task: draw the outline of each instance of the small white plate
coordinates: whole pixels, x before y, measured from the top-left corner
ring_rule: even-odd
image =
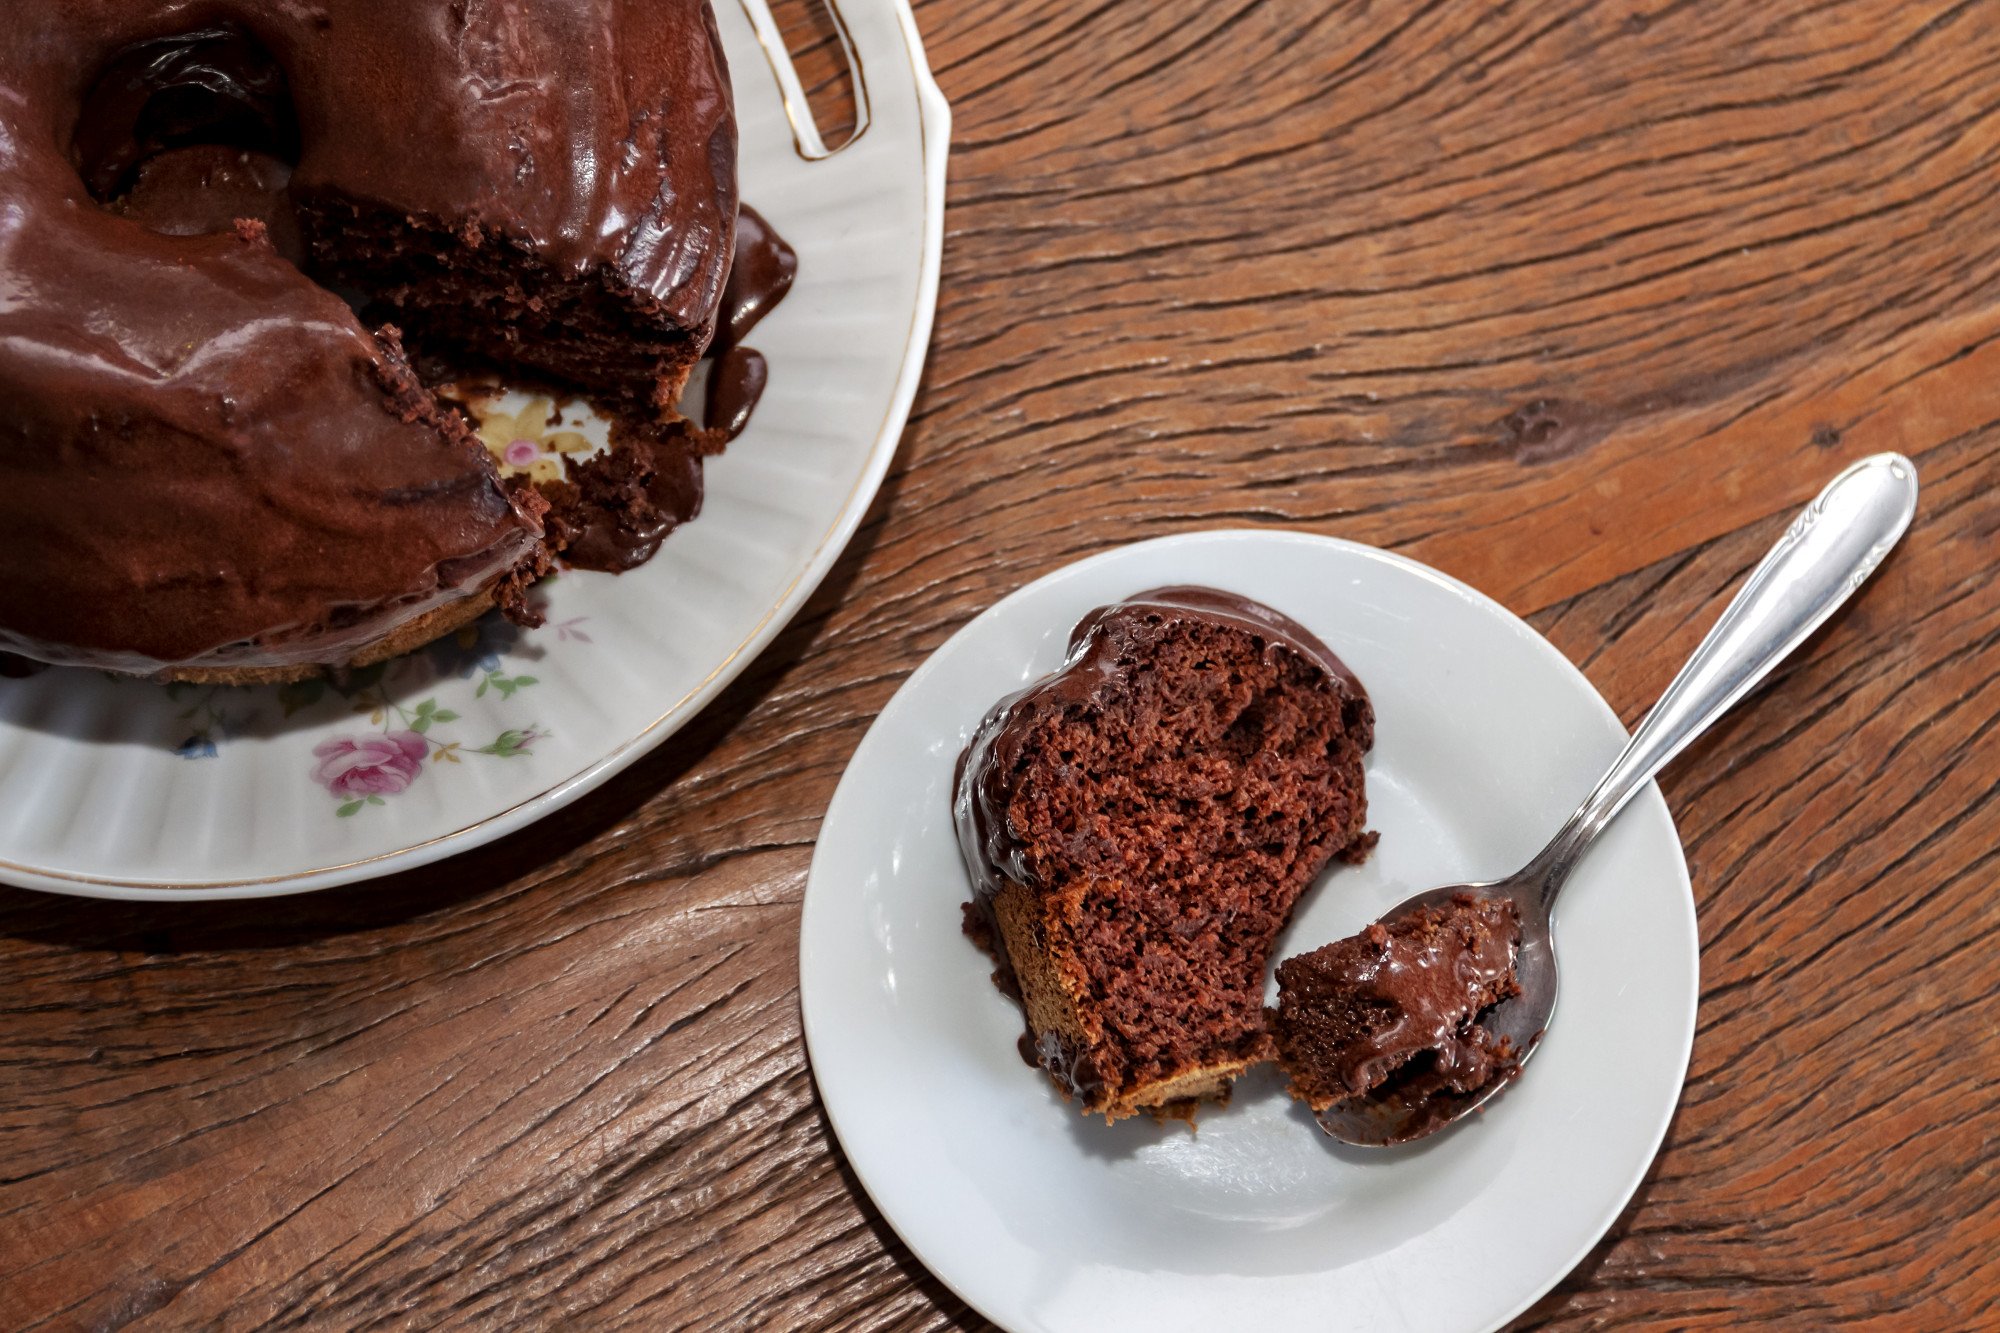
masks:
[[[1232,1105],[1202,1113],[1198,1133],[1141,1119],[1109,1126],[1079,1114],[1015,1053],[1022,1017],[989,983],[989,963],[960,932],[960,904],[969,896],[948,810],[954,761],[971,730],[997,699],[1058,665],[1070,627],[1093,607],[1159,584],[1208,583],[1271,604],[1322,636],[1361,677],[1377,708],[1377,744],[1367,766],[1371,821],[1382,841],[1364,867],[1332,869],[1304,898],[1279,957],[1349,934],[1415,890],[1516,870],[1577,805],[1627,739],[1616,717],[1577,669],[1528,626],[1481,593],[1397,555],[1311,534],[1227,531],[1149,541],[1082,561],[1020,590],[972,621],[916,671],[872,726],[843,777],[822,826],[803,907],[801,979],[805,1031],[818,1088],[849,1161],[885,1217],[932,1272],[986,1316],[1013,1330],[1365,1328],[1436,1333],[1497,1327],[1527,1307],[1578,1262],[1624,1207],[1657,1150],[1677,1102],[1695,1029],[1698,947],[1691,890],[1676,831],[1656,787],[1641,794],[1585,861],[1559,905],[1562,1004],[1532,1069],[1483,1116],[1429,1141],[1390,1151],[1346,1148],[1325,1137],[1267,1073],[1240,1082]]]
[[[733,680],[778,633],[831,568],[867,510],[892,457],[918,383],[936,299],[950,114],[929,73],[907,0],[840,0],[834,11],[856,74],[860,131],[830,153],[819,142],[764,0],[715,0],[714,9],[735,84],[741,193],[799,252],[797,284],[748,340],[769,360],[769,385],[746,433],[707,465],[705,509],[645,566],[623,575],[571,573],[544,587],[548,625],[522,633],[496,618],[335,689],[318,682],[283,689],[177,688],[65,669],[0,683],[0,880],[60,892],[119,898],[228,898],[300,892],[409,868],[505,835],[581,796],[672,734]],[[547,405],[522,426],[539,439]]]

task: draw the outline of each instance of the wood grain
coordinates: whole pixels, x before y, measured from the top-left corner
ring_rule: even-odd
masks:
[[[1419,0],[1322,4],[924,0],[918,15],[956,121],[944,286],[931,365],[899,462],[850,552],[780,642],[685,734],[590,798],[493,848],[364,888],[257,904],[133,908],[0,892],[0,1324],[10,1328],[478,1326],[927,1330],[982,1327],[885,1229],[832,1146],[800,1045],[794,968],[800,894],[820,811],[870,718],[924,655],[991,600],[1074,557],[1138,538],[1217,525],[1291,526],[1374,542],[1440,565],[1525,613],[1634,721],[1794,509],[1845,459],[1892,446],[1917,459],[1926,488],[1917,528],[1870,588],[1759,699],[1684,758],[1663,784],[1690,855],[1704,941],[1701,1022],[1683,1104],[1652,1176],[1603,1244],[1519,1326],[2000,1328],[2000,506],[2000,28],[1989,5],[1876,0]]]

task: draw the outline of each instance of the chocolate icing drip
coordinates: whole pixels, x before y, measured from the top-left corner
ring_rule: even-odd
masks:
[[[751,348],[734,345],[715,358],[708,386],[704,425],[726,441],[735,439],[745,428],[768,380],[768,365],[762,354]]]
[[[798,264],[796,253],[756,210],[746,205],[739,207],[734,258],[723,294],[714,350],[725,351],[741,343],[751,329],[783,299],[795,280]]]
[[[1361,720],[1357,741],[1364,751],[1372,742],[1372,715],[1366,707],[1367,695],[1358,679],[1323,642],[1288,616],[1239,595],[1205,587],[1173,586],[1155,589],[1092,612],[1073,629],[1065,661],[1053,674],[1000,702],[984,719],[959,758],[954,779],[953,818],[964,859],[974,878],[975,902],[989,915],[991,902],[1008,880],[1036,889],[1022,846],[1007,824],[1008,785],[1019,760],[1019,745],[1040,715],[1099,704],[1116,681],[1119,659],[1146,656],[1146,644],[1177,624],[1193,621],[1238,628],[1263,640],[1265,654],[1292,654],[1319,669],[1338,684]]]
[[[703,424],[723,442],[737,438],[746,427],[768,381],[768,365],[761,353],[742,345],[742,338],[786,296],[795,280],[798,264],[796,253],[758,212],[746,205],[739,208],[734,259],[725,288],[716,334],[708,352],[712,365]]]

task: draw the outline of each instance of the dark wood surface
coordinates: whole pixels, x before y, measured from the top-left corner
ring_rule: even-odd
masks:
[[[500,845],[394,880],[286,901],[137,908],[0,891],[0,1327],[454,1326],[840,1329],[980,1327],[883,1227],[831,1142],[800,1043],[794,934],[818,818],[867,721],[930,650],[994,598],[1076,557],[1137,538],[1224,524],[1293,527],[1378,543],[1441,566],[1528,616],[1634,722],[1792,512],[1846,459],[1894,447],[1916,459],[1926,488],[1916,529],[1870,587],[1759,699],[1680,761],[1663,784],[1689,851],[1704,945],[1701,1022],[1683,1103],[1656,1168],[1607,1238],[1520,1326],[2000,1328],[2000,332],[2000,17],[1990,5],[1877,0],[1444,0],[1339,4],[926,0],[918,14],[956,121],[942,299],[930,367],[899,462],[846,558],[770,652],[687,732],[595,795]]]

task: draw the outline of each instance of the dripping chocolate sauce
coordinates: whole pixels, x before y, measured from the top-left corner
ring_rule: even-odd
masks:
[[[739,211],[734,263],[724,289],[716,333],[708,353],[712,361],[704,423],[709,430],[723,432],[724,441],[736,438],[746,426],[768,380],[766,358],[742,342],[747,334],[789,292],[797,273],[797,254],[756,210],[744,205]]]
[[[704,424],[711,432],[719,432],[724,440],[733,440],[744,431],[768,381],[768,365],[761,353],[749,347],[735,346],[715,356],[709,382]]]

